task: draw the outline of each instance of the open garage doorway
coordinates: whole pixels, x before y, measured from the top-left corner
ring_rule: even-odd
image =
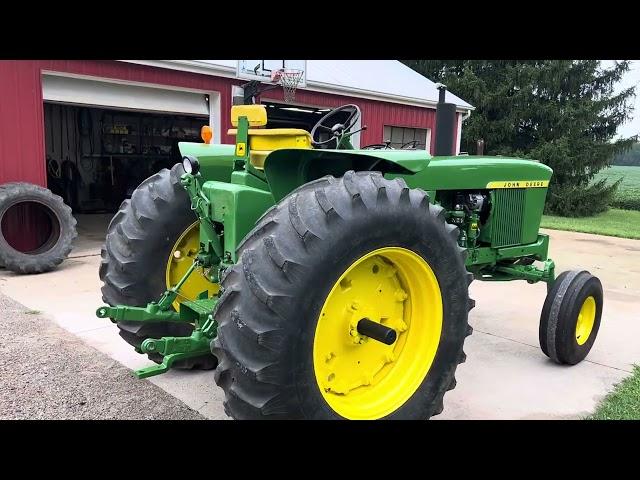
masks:
[[[163,168],[170,168],[181,160],[177,142],[200,142],[200,128],[209,122],[209,117],[100,108],[46,102],[44,108],[46,159],[48,187],[63,198],[75,213],[115,213],[123,200],[130,197],[134,189],[144,180]]]

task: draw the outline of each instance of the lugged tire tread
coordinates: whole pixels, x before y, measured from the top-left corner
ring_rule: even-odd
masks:
[[[158,252],[172,247],[176,240],[167,227],[172,222],[177,222],[184,227],[182,231],[196,220],[190,208],[187,193],[179,182],[183,170],[181,164],[177,164],[171,170],[163,169],[143,181],[132,194],[131,199],[125,199],[109,224],[104,245],[101,251],[101,263],[99,269],[99,277],[103,284],[101,288],[103,301],[111,305],[145,306],[148,302],[157,300],[165,289],[164,278],[158,279],[152,274],[158,266],[157,262],[165,261]],[[166,323],[118,322],[120,336],[138,351],[145,338],[159,338],[163,336],[189,336],[193,330],[193,325],[182,323]],[[213,369],[217,364],[217,359],[210,355],[179,360],[172,367],[183,369]],[[163,361],[160,354],[148,354],[151,360],[157,363]]]
[[[214,317],[218,324],[218,335],[211,343],[212,353],[221,360],[215,372],[215,381],[225,392],[224,408],[226,413],[236,419],[305,418],[291,403],[292,391],[275,388],[291,366],[279,364],[277,353],[283,348],[289,334],[280,309],[287,307],[287,285],[292,283],[283,266],[295,264],[303,276],[305,267],[299,260],[314,253],[314,240],[329,234],[331,221],[343,217],[343,208],[368,208],[363,193],[369,189],[376,193],[374,206],[381,202],[411,204],[441,222],[445,221],[442,207],[430,204],[427,193],[421,190],[410,190],[403,179],[387,180],[378,172],[357,172],[349,171],[342,178],[324,177],[304,185],[292,192],[264,215],[238,247],[239,263],[233,267],[235,275],[224,275],[220,283],[224,292],[214,311]],[[239,334],[232,313],[250,312],[263,327],[264,333],[254,334]],[[310,211],[308,202],[303,212],[298,206],[298,197],[309,190],[314,190],[314,210]],[[446,224],[447,233],[457,240],[457,227]],[[278,240],[287,237],[287,250],[278,247]],[[461,345],[457,364],[467,360]],[[444,391],[452,390],[456,384],[454,375]],[[442,411],[442,397],[434,409],[434,415]],[[470,335],[473,330],[467,322],[465,336]],[[466,284],[471,283],[473,275],[469,274],[464,279]],[[351,207],[343,201],[348,198],[352,203]],[[473,302],[469,300],[468,309],[473,308]],[[268,338],[274,342],[258,340]]]
[[[73,243],[77,236],[77,222],[72,213],[72,208],[65,204],[63,199],[46,188],[26,182],[10,182],[0,186],[0,206],[5,203],[9,204],[17,199],[23,198],[26,202],[35,198],[46,207],[55,212],[59,222],[60,233],[58,238],[49,250],[32,254],[27,254],[14,249],[4,239],[0,244],[0,264],[9,270],[21,274],[35,274],[47,272],[53,270],[67,258],[73,247]]]

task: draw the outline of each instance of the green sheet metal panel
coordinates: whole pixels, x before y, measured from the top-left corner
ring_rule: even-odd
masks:
[[[225,182],[229,182],[231,178],[231,174],[233,170],[233,163],[235,151],[235,145],[207,144],[203,143],[179,142],[178,146],[182,156],[189,155],[193,156],[198,159],[200,166],[200,171],[204,180],[213,180]]]
[[[505,181],[549,181],[553,171],[546,165],[530,160],[501,157],[458,156],[454,157],[432,157],[425,168],[413,175],[405,176],[408,185],[413,188],[421,188],[427,190],[463,190],[488,189],[490,183]]]

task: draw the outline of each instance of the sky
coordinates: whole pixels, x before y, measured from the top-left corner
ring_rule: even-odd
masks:
[[[622,125],[618,129],[618,136],[624,138],[635,135],[640,135],[640,61],[638,60],[631,61],[630,69],[625,75],[615,91],[620,91],[631,86],[636,85],[636,98],[632,101],[634,105],[633,119]],[[614,60],[602,60],[602,66],[608,68],[614,64]]]

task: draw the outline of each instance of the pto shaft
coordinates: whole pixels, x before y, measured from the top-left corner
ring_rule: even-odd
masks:
[[[375,322],[367,318],[362,318],[357,325],[357,330],[359,334],[363,335],[385,344],[390,345],[394,343],[397,337],[396,331],[377,322]]]

